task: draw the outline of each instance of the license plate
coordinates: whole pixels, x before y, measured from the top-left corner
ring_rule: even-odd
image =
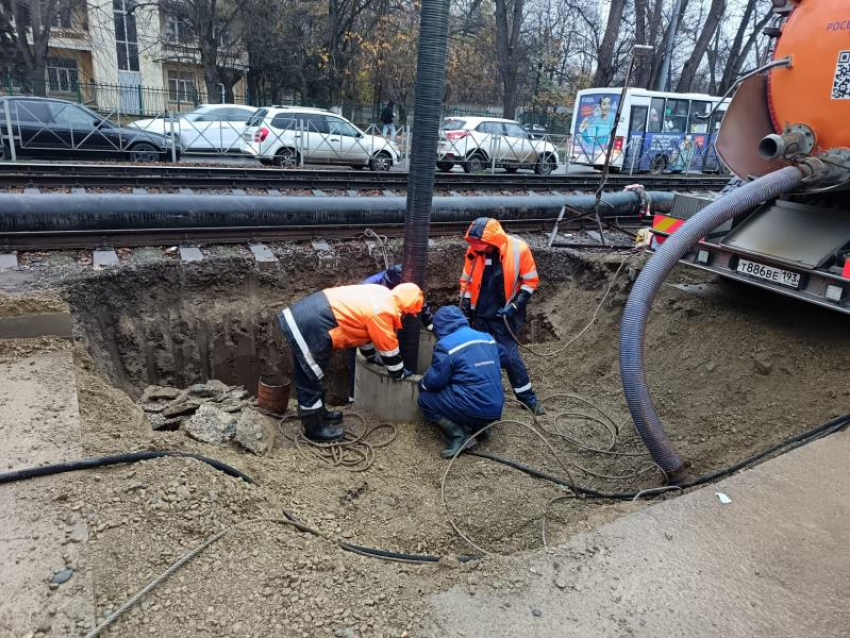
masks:
[[[769,266],[746,260],[739,259],[736,272],[752,277],[775,283],[796,289],[800,287],[801,275],[797,273]]]

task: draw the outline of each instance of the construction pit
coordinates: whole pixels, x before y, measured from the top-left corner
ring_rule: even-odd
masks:
[[[291,361],[274,316],[283,306],[321,288],[358,282],[383,266],[360,242],[337,242],[333,261],[319,259],[307,244],[271,246],[280,263],[263,269],[243,253],[209,254],[202,262],[183,264],[167,257],[96,272],[80,266],[77,257],[35,259],[26,281],[0,279],[11,295],[0,297],[0,318],[70,311],[74,338],[0,339],[0,364],[11,383],[0,399],[7,416],[2,431],[12,433],[24,385],[69,401],[32,401],[30,421],[61,433],[77,408],[78,439],[55,444],[69,460],[144,450],[177,450],[216,458],[253,478],[251,485],[191,458],[164,458],[18,482],[1,488],[27,516],[51,523],[53,535],[7,521],[0,540],[13,563],[8,582],[21,586],[0,608],[0,634],[14,636],[83,636],[179,558],[217,532],[246,521],[182,566],[100,634],[106,636],[257,636],[436,637],[464,635],[443,612],[447,590],[472,609],[491,593],[519,595],[544,578],[554,593],[574,591],[576,555],[560,548],[574,539],[648,506],[648,502],[566,498],[564,489],[482,458],[462,455],[448,468],[437,433],[425,423],[398,423],[372,431],[370,462],[347,468],[297,442],[298,420],[280,420],[273,450],[258,456],[233,443],[214,445],[188,438],[183,430],[155,431],[138,401],[149,384],[182,390],[213,379],[254,393],[261,374],[289,374]],[[647,332],[648,375],[658,409],[674,444],[698,475],[722,468],[847,410],[850,392],[843,374],[850,352],[843,316],[746,287],[677,270],[657,300]],[[611,280],[619,273],[592,327],[556,357],[523,354],[538,394],[547,398],[548,415],[535,426],[519,404],[509,401],[500,423],[483,449],[604,492],[631,492],[665,484],[630,425],[617,371],[618,325],[633,276],[647,257],[633,252],[583,252],[544,248],[545,239],[530,237],[541,277],[522,339],[534,351],[556,351],[590,323]],[[439,239],[429,253],[427,296],[435,307],[455,300],[464,243]],[[4,456],[3,472],[49,462],[44,445],[34,438]],[[440,559],[427,564],[386,561],[342,550],[337,542]],[[328,390],[333,403],[344,405],[347,394],[347,359],[340,352],[332,361]],[[614,628],[597,635],[651,635],[640,616],[620,609],[610,618]],[[345,410],[347,427],[358,432],[384,423],[358,404]],[[550,568],[516,568],[546,549]],[[321,532],[320,538],[280,521],[288,515]],[[522,607],[510,610],[538,623],[541,610]],[[401,243],[389,241],[389,260],[400,258]],[[74,575],[57,583],[63,567]],[[660,499],[679,500],[675,490]]]

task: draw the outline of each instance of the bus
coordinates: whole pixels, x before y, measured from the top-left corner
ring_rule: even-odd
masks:
[[[645,172],[704,173],[725,171],[713,145],[729,100],[724,100],[714,114],[708,117],[722,99],[704,94],[660,92],[630,87],[626,93],[620,121],[616,131],[610,165],[613,171],[633,173]],[[579,91],[576,97],[572,128],[571,163],[601,168],[604,163],[622,90],[617,88],[598,88]]]

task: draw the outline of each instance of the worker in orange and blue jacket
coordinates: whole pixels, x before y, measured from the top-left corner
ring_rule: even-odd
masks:
[[[469,246],[466,252],[463,273],[460,280],[461,296],[461,309],[469,319],[473,328],[492,335],[503,351],[502,362],[516,397],[536,415],[543,415],[545,411],[534,391],[515,338],[525,322],[527,305],[539,283],[535,262],[528,244],[520,238],[506,234],[498,220],[482,217],[472,222],[464,237]]]
[[[404,368],[396,332],[401,328],[403,315],[419,315],[423,305],[423,293],[415,283],[403,283],[390,290],[383,286],[371,284],[329,288],[312,294],[280,312],[278,322],[292,350],[294,377],[299,416],[307,438],[314,441],[331,441],[343,437],[342,413],[326,409],[322,381],[333,351],[356,347],[371,361],[382,364],[392,379],[401,379],[414,374]]]

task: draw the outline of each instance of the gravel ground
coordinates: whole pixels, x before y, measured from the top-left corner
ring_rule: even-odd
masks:
[[[113,636],[424,636],[424,595],[450,586],[520,588],[524,583],[508,580],[490,558],[462,565],[451,557],[474,552],[449,526],[439,489],[446,467],[436,434],[424,425],[399,424],[397,441],[377,451],[373,468],[355,474],[328,466],[293,447],[284,434],[293,434],[293,423],[286,422],[272,454],[258,458],[228,446],[211,446],[192,441],[179,432],[152,432],[134,399],[150,378],[142,378],[145,366],[128,367],[129,357],[141,355],[127,339],[97,339],[98,326],[159,325],[159,335],[181,333],[180,344],[197,338],[198,317],[207,314],[211,325],[243,306],[266,312],[331,282],[355,282],[375,266],[359,243],[335,244],[340,258],[334,270],[306,263],[310,252],[299,246],[275,246],[284,266],[277,275],[248,272],[248,261],[238,256],[189,269],[166,265],[84,277],[62,289],[78,318],[77,375],[85,455],[140,449],[176,449],[200,452],[231,464],[257,480],[249,486],[193,460],[170,459],[68,476],[69,502],[81,504],[89,526],[88,563],[93,570],[98,613],[102,617],[206,536],[243,520],[282,517],[284,509],[329,536],[368,546],[445,556],[439,564],[422,566],[384,562],[344,552],[333,544],[272,522],[239,527],[181,570],[105,634]],[[846,410],[850,393],[840,374],[850,354],[842,316],[743,287],[712,281],[696,295],[665,286],[649,323],[648,374],[659,411],[672,439],[697,473],[719,468]],[[541,526],[546,505],[563,491],[482,459],[459,458],[447,482],[446,495],[456,524],[486,550],[507,555],[542,546]],[[618,321],[628,292],[628,266],[592,328],[563,354],[552,358],[526,356],[540,395],[570,391],[593,401],[619,425],[616,450],[638,454],[644,450],[627,426],[617,367]],[[543,284],[532,305],[525,336],[534,349],[554,350],[588,323],[607,283],[626,256],[639,269],[643,256],[537,250]],[[608,490],[656,486],[662,481],[645,456],[609,456],[583,452],[561,435],[546,437],[579,483]],[[547,532],[552,545],[640,507],[643,503],[602,503],[573,500],[553,504]],[[565,472],[540,440],[521,426],[502,425],[485,448],[563,476]],[[439,239],[431,253],[428,296],[437,304],[453,300],[461,261],[460,242]],[[572,401],[552,399],[552,416],[541,425],[598,448],[611,443],[611,433],[583,417],[551,418],[559,412],[598,414]],[[700,283],[704,278],[682,270],[670,282]],[[511,404],[505,418],[525,419],[518,408]],[[166,357],[154,357],[154,368],[165,366]],[[253,334],[243,325],[229,335]],[[602,479],[579,467],[619,479]]]

